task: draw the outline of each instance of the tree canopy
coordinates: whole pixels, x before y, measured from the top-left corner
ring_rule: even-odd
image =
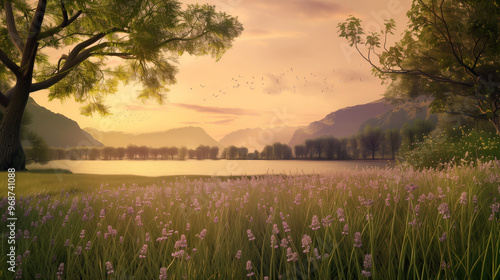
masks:
[[[105,96],[116,92],[119,83],[133,82],[143,86],[138,98],[143,100],[151,98],[162,103],[169,85],[175,83],[176,61],[184,52],[195,56],[211,55],[217,59],[232,45],[232,41],[241,34],[243,28],[237,18],[216,10],[214,5],[184,5],[174,0],[110,0],[94,1],[72,0],[49,1],[3,0],[0,9],[0,35],[0,111],[4,113],[0,126],[0,171],[10,168],[25,169],[25,155],[21,145],[20,132],[22,117],[30,93],[49,88],[49,99],[64,99],[71,98],[83,104],[81,113],[87,115],[97,112],[104,115],[108,113],[108,108],[103,102]],[[121,59],[121,64],[109,59]]]
[[[83,104],[82,114],[97,112],[105,115],[109,110],[103,103],[104,95],[116,92],[119,82],[138,82],[144,87],[138,96],[141,99],[153,98],[159,102],[163,101],[168,85],[175,83],[176,59],[185,52],[194,55],[211,55],[217,59],[230,47],[234,38],[240,35],[243,29],[237,18],[215,10],[215,6],[207,5],[188,5],[184,10],[180,2],[171,0],[156,1],[140,0],[124,0],[88,1],[76,0],[54,1],[37,1],[39,9],[35,10],[32,6],[33,1],[11,1],[5,0],[0,8],[2,23],[0,33],[4,39],[0,41],[0,91],[0,103],[5,110],[12,95],[12,86],[27,67],[29,62],[34,63],[33,82],[29,89],[29,93],[49,88],[50,92],[49,98],[65,99],[72,98]],[[121,58],[124,62],[114,66],[106,66],[111,57]],[[39,32],[31,26],[36,23],[40,25]],[[51,59],[54,53],[58,53],[56,59]]]
[[[339,36],[347,39],[363,58],[371,64],[375,75],[391,85],[385,96],[394,101],[411,100],[423,96],[432,97],[431,109],[435,112],[443,112],[487,120],[493,124],[500,136],[500,0],[414,0],[411,8],[408,12],[409,24],[401,40],[389,47],[387,43],[387,36],[395,31],[395,20],[386,20],[383,31],[366,34],[362,27],[361,20],[352,16],[338,25]]]

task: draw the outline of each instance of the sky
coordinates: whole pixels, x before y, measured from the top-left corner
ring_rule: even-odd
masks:
[[[397,40],[407,24],[406,13],[411,5],[411,0],[354,0],[348,1],[326,0],[202,0],[198,1],[180,1],[184,3],[208,3],[229,14],[238,17],[244,28],[241,36],[236,38],[231,47],[218,62],[210,56],[201,57],[181,56],[178,61],[177,83],[169,87],[166,102],[160,105],[152,101],[143,102],[137,100],[139,86],[131,84],[119,87],[119,92],[105,100],[112,114],[103,118],[96,114],[91,117],[80,115],[79,110],[81,105],[69,99],[62,103],[58,100],[48,101],[47,91],[36,92],[31,95],[37,103],[56,113],[62,114],[76,121],[83,128],[90,127],[103,131],[120,131],[136,133],[160,131],[187,126],[201,127],[217,140],[233,131],[244,128],[270,128],[282,126],[305,126],[324,117],[329,113],[344,107],[367,103],[381,98],[387,87],[371,74],[371,68],[353,49],[349,48],[346,39],[337,37],[338,23],[344,21],[351,15],[361,18],[363,29],[370,31],[380,31],[386,18],[394,18],[398,27],[392,40]]]

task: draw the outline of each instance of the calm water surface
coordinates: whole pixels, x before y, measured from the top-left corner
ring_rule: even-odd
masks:
[[[395,163],[385,160],[380,160],[372,161],[368,160],[344,161],[319,161],[297,160],[234,160],[230,161],[226,160],[187,160],[183,161],[171,160],[120,160],[102,161],[104,160],[88,161],[55,160],[45,165],[33,164],[27,166],[28,169],[46,169],[50,168],[67,169],[74,173],[93,174],[124,174],[146,176],[191,175],[204,175],[217,176],[240,175],[283,174],[310,174],[327,173],[344,170],[353,170],[374,167],[383,168],[388,166],[391,167]]]

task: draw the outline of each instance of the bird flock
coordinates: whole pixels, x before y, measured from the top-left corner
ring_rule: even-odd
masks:
[[[200,83],[196,86],[190,86],[188,92],[201,92],[205,95],[204,102],[209,98],[217,98],[232,93],[244,91],[247,93],[259,93],[272,95],[285,93],[296,94],[331,94],[335,92],[335,84],[333,81],[336,70],[332,69],[327,73],[305,72],[295,70],[292,66],[283,71],[276,73],[263,73],[260,75],[247,75],[239,74],[230,78],[224,87],[219,87],[211,86],[207,83]]]

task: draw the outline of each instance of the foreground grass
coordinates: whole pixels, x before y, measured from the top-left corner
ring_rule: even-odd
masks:
[[[96,176],[72,174],[17,174],[17,235],[18,275],[24,279],[215,279],[355,279],[371,277],[377,279],[500,279],[500,226],[499,222],[500,162],[492,162],[451,168],[440,171],[403,168],[337,173],[330,176],[266,176],[235,178],[202,178],[178,177],[150,178],[134,176]],[[0,279],[14,279],[16,275],[6,271],[7,239],[1,234]],[[0,202],[3,218],[0,231],[5,232],[7,201],[4,197]],[[6,183],[2,183],[1,195],[5,196]]]

